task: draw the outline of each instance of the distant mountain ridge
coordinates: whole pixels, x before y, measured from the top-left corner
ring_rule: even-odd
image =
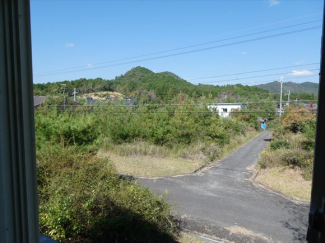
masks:
[[[144,67],[137,66],[123,74],[118,76],[111,80],[99,78],[93,79],[87,79],[83,78],[71,81],[64,81],[52,83],[34,84],[34,96],[55,96],[62,95],[62,84],[65,84],[65,93],[70,95],[76,90],[79,96],[86,94],[109,92],[117,92],[127,97],[132,97],[143,104],[148,103],[168,103],[177,102],[188,98],[192,102],[248,102],[266,100],[274,100],[278,99],[280,86],[276,81],[271,94],[267,89],[257,86],[251,86],[238,84],[226,85],[221,86],[208,84],[193,84],[185,80],[176,74],[168,71],[156,73]],[[303,92],[310,92],[306,93],[293,94],[290,98],[307,99],[315,99],[315,95],[313,90],[315,84],[311,83],[299,84],[305,87]],[[297,89],[290,88],[291,93],[297,92]],[[287,88],[290,84],[288,81],[285,85],[285,93]]]
[[[289,89],[291,93],[309,93],[318,94],[319,85],[318,83],[308,82],[299,83],[289,82],[284,82],[283,87],[283,92],[288,93]],[[279,93],[280,91],[280,83],[276,81],[275,81],[268,83],[264,84],[256,85],[256,87],[266,90],[267,90],[273,93]]]

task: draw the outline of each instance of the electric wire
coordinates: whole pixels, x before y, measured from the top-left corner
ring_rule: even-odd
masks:
[[[60,74],[77,72],[82,71],[86,71],[99,69],[117,66],[135,63],[154,60],[170,57],[193,53],[210,50],[225,47],[241,44],[251,42],[268,39],[287,35],[309,31],[321,28],[321,26],[315,26],[307,28],[291,31],[285,32],[267,36],[264,36],[252,39],[229,43],[221,45],[203,48],[189,51],[182,52],[166,55],[155,57],[144,59],[133,61],[131,61],[120,63],[110,65],[106,65],[98,67],[94,67],[90,69],[89,68],[85,69],[82,69],[71,71],[58,72],[50,74],[36,75],[37,74],[34,75],[39,77],[44,76],[50,76]]]
[[[204,77],[197,78],[185,79],[188,81],[199,80],[215,78],[231,76],[241,75],[254,73],[270,71],[277,70],[285,69],[290,68],[299,67],[315,65],[321,64],[318,62],[315,63],[312,63],[296,65],[287,66],[283,67],[279,67],[267,69],[258,70],[245,72],[236,73],[230,74],[226,74],[214,76]]]
[[[285,74],[289,75],[291,73],[285,72],[287,73],[279,73],[263,75],[247,77],[232,79],[219,80],[215,81],[204,82],[203,84],[217,83],[221,82],[225,82],[241,80],[255,78],[267,77],[271,76],[280,75],[287,75]],[[305,70],[308,71],[319,71],[319,69],[312,69],[310,70]]]
[[[244,35],[213,41],[203,43],[184,47],[176,48],[168,50],[151,53],[125,58],[108,61],[92,64],[93,66],[96,65],[100,65],[110,63],[117,62],[134,59],[139,58],[156,55],[171,52],[187,49],[200,46],[207,45],[220,42],[227,41],[240,38],[256,35],[269,32],[285,29],[300,26],[317,22],[319,22],[322,20],[314,20],[316,21],[311,21],[292,25],[273,29]],[[71,70],[74,69],[84,69],[85,65],[81,66],[80,66],[63,69],[55,70],[51,71],[47,71],[36,73],[34,74],[37,75],[48,74]]]

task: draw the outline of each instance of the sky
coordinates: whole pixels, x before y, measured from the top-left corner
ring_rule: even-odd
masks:
[[[192,83],[220,85],[232,84],[255,85],[274,81],[283,76],[285,81],[302,82],[318,82],[323,11],[323,0],[192,0],[91,0],[31,0],[31,19],[34,83],[43,83],[86,78],[95,78],[112,79],[127,72],[134,67],[141,66],[156,72],[169,71]]]

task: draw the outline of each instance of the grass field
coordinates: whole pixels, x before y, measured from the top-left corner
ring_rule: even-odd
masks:
[[[197,144],[191,147],[184,149],[180,149],[177,151],[170,151],[163,147],[141,143],[135,143],[118,145],[108,150],[101,150],[98,152],[98,156],[108,158],[113,164],[118,172],[118,173],[132,175],[139,177],[151,177],[168,176],[191,173],[203,166],[208,165],[228,155],[260,133],[252,132],[243,137],[243,135],[234,137],[230,143],[221,148],[211,146],[205,149],[203,144]],[[209,157],[213,152],[215,159],[211,160]],[[203,154],[202,150],[209,150]]]

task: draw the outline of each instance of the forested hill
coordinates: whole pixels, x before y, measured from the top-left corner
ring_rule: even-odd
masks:
[[[319,83],[306,82],[300,83],[289,82],[285,82],[283,85],[283,91],[287,94],[289,89],[291,93],[309,93],[318,94]],[[280,89],[280,83],[276,81],[268,83],[259,85],[256,86],[256,87],[267,90],[271,92],[279,93]]]
[[[277,98],[279,94],[272,94],[268,91],[255,86],[231,85],[219,86],[198,84],[200,85],[195,85],[170,72],[166,72],[156,73],[144,67],[135,67],[123,75],[119,76],[112,80],[106,80],[101,78],[93,79],[80,79],[72,81],[66,81],[34,85],[34,95],[53,96],[62,94],[62,84],[66,84],[65,89],[66,94],[71,94],[75,87],[79,95],[95,92],[108,91],[119,92],[126,96],[134,97],[143,102],[170,102],[175,100],[179,95],[184,94],[196,101],[231,102],[243,102],[248,101],[273,100]]]

